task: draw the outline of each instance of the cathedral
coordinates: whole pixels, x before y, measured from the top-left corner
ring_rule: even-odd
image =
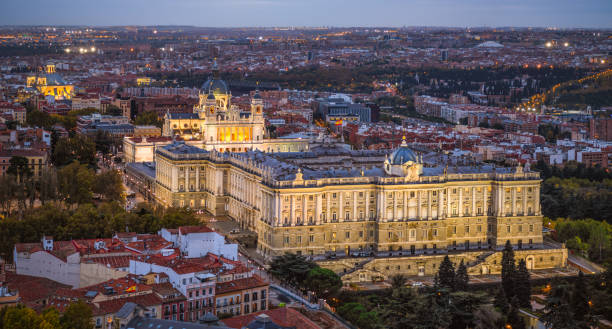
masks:
[[[215,150],[221,152],[243,152],[251,150],[257,150],[267,152],[297,152],[307,150],[308,146],[308,140],[290,139],[265,139],[265,123],[263,113],[263,100],[257,91],[252,98],[249,110],[243,110],[232,103],[232,96],[226,82],[219,78],[219,70],[215,62],[213,69],[213,75],[202,85],[199,97],[199,102],[195,107],[193,113],[167,113],[164,118],[163,136],[178,137],[191,143],[189,144],[208,150]]]
[[[67,100],[71,99],[74,93],[74,86],[66,83],[60,75],[56,71],[55,64],[47,64],[45,68],[45,72],[36,75],[28,76],[26,82],[28,88],[33,88],[45,96],[53,96],[55,100]]]

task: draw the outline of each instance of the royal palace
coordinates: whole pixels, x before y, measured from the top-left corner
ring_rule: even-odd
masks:
[[[342,274],[345,281],[363,281],[384,278],[397,273],[412,275],[433,275],[445,254],[456,262],[464,259],[471,274],[500,273],[501,248],[509,241],[514,246],[518,258],[524,258],[531,270],[566,266],[567,252],[564,247],[547,245],[543,240],[539,173],[521,167],[507,168],[488,164],[462,163],[440,154],[414,151],[406,142],[392,152],[351,150],[347,145],[323,139],[306,141],[291,148],[291,141],[283,149],[267,148],[263,135],[263,119],[256,94],[250,113],[232,111],[225,85],[213,79],[205,83],[203,96],[191,120],[167,116],[164,128],[166,134],[185,136],[189,134],[200,142],[186,141],[167,143],[155,148],[154,163],[130,163],[127,168],[129,174],[146,183],[152,197],[160,204],[206,210],[216,216],[229,216],[258,235],[257,250],[266,259],[289,252],[310,256],[322,265]],[[190,120],[191,129],[187,129],[181,120]]]

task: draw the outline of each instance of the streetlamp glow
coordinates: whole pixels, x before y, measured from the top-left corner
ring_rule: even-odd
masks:
[[[550,41],[546,43],[545,46],[548,48],[552,47],[552,41],[551,43]]]

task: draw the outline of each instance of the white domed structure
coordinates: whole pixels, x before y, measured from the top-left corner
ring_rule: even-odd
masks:
[[[407,145],[405,136],[404,135],[401,145],[393,152],[387,158],[384,163],[384,169],[387,175],[396,176],[403,176],[412,179],[418,178],[423,172],[422,158],[411,149]]]

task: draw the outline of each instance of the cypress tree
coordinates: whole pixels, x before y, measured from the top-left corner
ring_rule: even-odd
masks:
[[[455,271],[454,267],[447,254],[439,267],[438,276],[440,286],[450,289],[454,289],[455,279]]]
[[[501,271],[502,285],[507,299],[511,300],[515,293],[514,289],[515,285],[514,280],[516,269],[513,247],[508,240],[502,254],[502,259],[501,264],[502,268]]]
[[[465,265],[463,260],[462,259],[457,269],[455,279],[455,289],[459,291],[467,291],[469,279],[467,271],[467,267]]]
[[[509,311],[509,304],[504,291],[503,287],[500,286],[496,295],[495,294],[494,302],[494,306],[500,310],[500,313],[505,314]]]
[[[588,322],[590,319],[589,312],[590,314],[589,299],[589,293],[586,285],[584,281],[584,276],[582,272],[579,272],[578,278],[574,282],[571,293],[570,298],[570,307],[574,313],[574,319],[578,322]]]
[[[526,267],[526,263],[524,259],[521,259],[519,262],[518,268],[515,273],[514,278],[515,292],[518,300],[518,304],[520,307],[531,308],[530,300],[531,292],[530,276],[529,272]]]
[[[510,309],[508,313],[507,319],[507,323],[511,326],[512,329],[525,329],[526,327],[524,319],[519,315],[519,313],[518,306],[515,305],[519,302],[518,301],[516,297],[514,297],[511,303]]]

